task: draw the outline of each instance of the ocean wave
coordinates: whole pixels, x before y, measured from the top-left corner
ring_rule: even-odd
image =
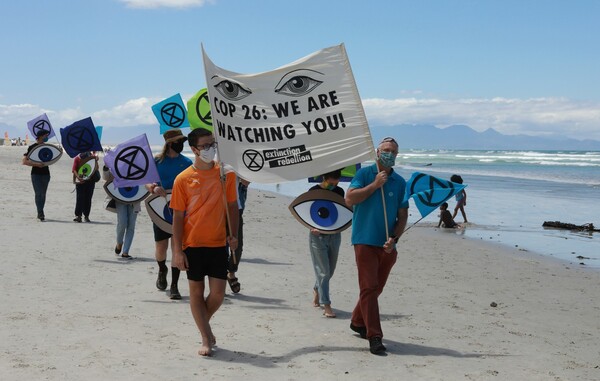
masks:
[[[564,184],[575,184],[596,187],[600,187],[600,176],[589,176],[589,172],[583,173],[576,175],[564,170],[560,173],[544,171],[526,170],[523,168],[486,168],[484,163],[484,167],[454,166],[441,167],[436,165],[427,167],[427,172],[435,172],[448,175],[439,177],[449,178],[451,174],[460,173],[463,178],[467,176],[502,177],[523,180],[530,180],[545,181]],[[418,165],[410,164],[404,164],[399,166],[404,170],[423,171],[423,167]]]
[[[574,167],[586,165],[593,166],[600,164],[600,152],[554,152],[532,151],[452,151],[442,154],[438,152],[417,152],[403,153],[401,159],[406,161],[417,162],[423,161],[436,163],[455,164],[473,162],[501,164],[504,163],[510,164],[551,165],[555,162],[557,166],[573,165]]]
[[[586,167],[600,167],[600,163],[580,162],[567,162],[547,161],[523,161],[524,164],[535,164],[549,166],[565,166]]]

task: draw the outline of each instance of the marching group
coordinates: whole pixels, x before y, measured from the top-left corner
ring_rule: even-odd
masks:
[[[172,232],[166,232],[154,223],[155,256],[158,266],[156,286],[160,291],[168,288],[167,250],[170,246],[172,254],[169,298],[182,299],[178,289],[180,271],[186,271],[189,287],[191,313],[203,340],[198,354],[209,356],[216,341],[209,322],[223,302],[227,283],[235,294],[240,292],[241,286],[236,274],[243,247],[243,218],[248,182],[238,178],[232,170],[223,167],[215,160],[216,142],[212,132],[198,127],[185,136],[177,129],[169,130],[163,135],[165,142],[162,150],[155,159],[161,182],[145,185],[149,193],[165,197],[171,189],[170,207],[173,211]],[[374,354],[385,354],[378,301],[398,254],[396,246],[405,229],[408,216],[408,201],[404,200],[406,182],[393,168],[398,151],[398,143],[392,138],[384,138],[376,148],[376,163],[357,170],[346,192],[339,186],[340,170],[324,174],[321,183],[310,189],[327,189],[344,198],[346,205],[353,208],[351,245],[353,245],[358,273],[359,296],[350,318],[350,329],[369,342],[369,351]],[[316,279],[313,288],[313,306],[323,308],[323,314],[329,318],[337,317],[331,306],[329,284],[335,270],[341,241],[341,233],[329,234],[318,229],[309,229],[309,247]],[[128,259],[134,235],[137,214],[140,210],[139,202],[131,204],[115,201],[113,207],[117,214],[115,254]],[[88,221],[95,180],[83,179],[78,171],[79,163],[89,157],[98,158],[91,153],[84,153],[75,158],[73,166],[73,180],[77,188],[75,222]],[[48,136],[41,135],[29,148],[22,163],[32,167],[31,176],[39,221],[44,221],[45,195],[50,178],[48,166],[29,160],[27,155]],[[194,156],[194,161],[182,154],[186,140]],[[105,165],[103,176],[108,182],[111,176]],[[465,218],[464,210],[458,205],[455,214],[460,210]],[[466,205],[466,195],[461,205]]]

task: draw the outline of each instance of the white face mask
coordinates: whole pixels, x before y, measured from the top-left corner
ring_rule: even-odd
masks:
[[[216,152],[215,147],[212,147],[207,150],[199,150],[200,154],[199,156],[202,161],[208,164],[209,163],[214,159],[215,155]]]

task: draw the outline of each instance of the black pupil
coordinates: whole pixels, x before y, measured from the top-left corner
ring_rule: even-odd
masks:
[[[326,218],[328,217],[330,213],[328,209],[326,208],[319,208],[318,212],[316,213],[322,218]]]
[[[296,88],[302,88],[304,85],[304,81],[299,77],[295,77],[293,81],[293,86]]]

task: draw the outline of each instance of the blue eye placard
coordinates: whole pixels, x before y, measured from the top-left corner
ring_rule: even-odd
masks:
[[[107,194],[111,197],[117,201],[124,203],[129,204],[141,201],[148,196],[149,192],[147,190],[144,186],[140,186],[126,187],[116,188],[112,180],[109,180],[104,185],[104,189]]]
[[[298,197],[289,205],[289,209],[293,216],[302,224],[310,229],[317,229],[326,234],[332,234],[340,232],[348,228],[352,222],[352,209],[347,206],[342,196],[332,191],[321,189],[316,189],[304,193]]]
[[[167,195],[164,197],[154,194],[151,195],[144,200],[148,214],[151,220],[162,230],[172,235],[172,220],[173,212],[170,208],[171,190],[166,190]]]
[[[332,226],[338,219],[338,214],[336,204],[332,201],[320,200],[316,200],[318,201],[313,201],[310,207],[310,215],[313,221],[315,221],[318,225],[326,227]]]
[[[63,151],[58,147],[54,145],[50,144],[40,144],[31,150],[28,155],[27,158],[32,161],[45,164],[47,166],[52,164],[58,161],[62,155]]]

